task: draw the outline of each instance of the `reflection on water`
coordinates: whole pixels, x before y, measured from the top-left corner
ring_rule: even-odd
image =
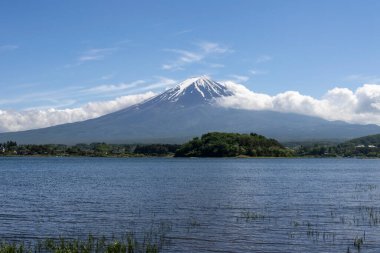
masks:
[[[380,160],[330,159],[144,159],[58,158],[0,158],[0,239],[11,240],[16,238],[26,240],[56,236],[84,237],[90,234],[110,236],[129,231],[141,233],[158,224],[163,224],[170,227],[164,252],[347,252],[348,248],[353,252],[380,252]]]

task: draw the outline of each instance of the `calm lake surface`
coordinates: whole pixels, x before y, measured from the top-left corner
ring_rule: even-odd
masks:
[[[162,252],[347,252],[348,246],[351,252],[359,252],[354,245],[355,238],[364,240],[360,252],[380,252],[380,160],[336,159],[187,159],[143,158],[129,159],[99,158],[0,158],[0,240],[31,240],[56,236],[84,237],[89,234],[110,236],[132,231],[138,234],[158,226],[170,227],[166,235],[167,241]]]

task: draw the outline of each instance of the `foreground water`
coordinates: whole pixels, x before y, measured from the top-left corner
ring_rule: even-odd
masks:
[[[357,252],[360,245],[360,252],[380,252],[380,160],[332,159],[145,159],[59,158],[0,158],[0,240],[29,240],[60,236],[84,237],[90,234],[110,236],[130,231],[142,233],[159,224],[169,228],[166,237],[167,241],[162,252],[348,252]]]

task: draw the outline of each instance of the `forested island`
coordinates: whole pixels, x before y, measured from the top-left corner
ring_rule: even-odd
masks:
[[[246,157],[289,157],[294,155],[292,150],[286,148],[276,140],[267,138],[261,135],[253,133],[249,134],[225,133],[214,132],[202,135],[201,138],[197,137],[181,146],[175,153],[175,157],[237,157],[241,156]]]
[[[57,144],[35,145],[20,145],[13,141],[9,141],[0,145],[0,156],[77,156],[100,157],[347,157],[380,158],[380,135],[372,135],[359,138],[336,144],[327,142],[323,143],[313,143],[313,142],[289,145],[279,143],[277,140],[268,138],[254,133],[249,134],[229,133],[213,132],[194,138],[190,141],[181,145],[177,144],[109,144],[103,143],[81,144],[70,146]]]

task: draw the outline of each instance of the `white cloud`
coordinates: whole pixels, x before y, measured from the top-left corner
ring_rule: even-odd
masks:
[[[271,104],[271,97],[265,94],[257,93],[252,92],[242,85],[236,83],[232,81],[225,81],[224,84],[236,95],[232,96],[226,97],[222,99],[218,99],[217,102],[221,106],[241,109],[264,110],[270,108]]]
[[[159,88],[172,86],[178,82],[176,80],[160,76],[156,76],[155,81],[149,82],[145,80],[138,80],[130,83],[108,84],[99,85],[82,91],[87,94],[101,94],[105,95],[114,94],[120,94],[120,92],[124,92],[135,93],[141,92],[149,90],[153,90]]]
[[[209,67],[214,68],[223,68],[226,66],[223,64],[215,63],[211,63],[210,62]]]
[[[273,57],[268,55],[263,55],[259,56],[256,60],[256,63],[262,63],[270,61],[274,58]]]
[[[350,123],[367,124],[376,124],[380,125],[380,85],[372,84],[365,84],[355,90],[351,90],[347,88],[334,88],[326,92],[324,96],[320,98],[316,98],[304,95],[296,91],[287,91],[273,96],[261,93],[252,92],[244,86],[231,81],[224,81],[226,86],[233,91],[234,95],[217,99],[216,103],[221,106],[225,107],[252,110],[266,110],[289,113],[295,113],[318,117],[328,120],[342,120]],[[144,91],[167,88],[178,82],[175,80],[158,76],[155,81],[150,83],[144,81],[144,86],[128,87],[123,85],[130,85],[134,83],[103,86],[96,87],[98,92],[118,91],[125,88],[130,92],[141,92],[137,95],[123,96],[113,100],[98,102],[92,102],[80,107],[69,109],[61,109],[53,108],[16,111],[0,110],[0,131],[17,131],[38,128],[67,123],[85,120],[107,114],[140,102],[153,96],[156,93]],[[74,102],[67,100],[68,104]]]
[[[256,69],[252,69],[248,72],[252,75],[255,76],[260,75],[264,75],[268,73],[265,71],[260,70]]]
[[[375,75],[368,75],[358,74],[355,74],[347,76],[344,80],[348,81],[352,81],[362,83],[376,83],[376,84],[380,83],[380,77]]]
[[[111,79],[116,75],[112,74],[107,74],[109,75],[104,75],[99,78],[102,80],[107,80]]]
[[[195,62],[201,61],[204,57],[202,54],[194,52],[186,51],[187,50],[173,49],[167,49],[166,51],[175,53],[179,55],[177,59],[173,62],[168,64],[163,64],[162,67],[163,70],[182,70],[184,65],[189,64]]]
[[[207,42],[203,41],[205,42],[198,43],[198,45],[204,53],[208,54],[212,53],[223,54],[227,52],[231,51],[229,48],[222,46],[217,43],[209,42]]]
[[[172,63],[174,64],[163,64],[161,68],[164,70],[183,70],[183,68],[178,64]]]
[[[182,30],[177,32],[172,35],[177,36],[184,34],[190,33],[194,31],[192,29],[188,29],[186,30]]]
[[[87,50],[84,52],[77,58],[75,63],[69,64],[67,64],[63,67],[67,68],[76,67],[81,65],[87,62],[103,60],[105,57],[110,55],[120,49],[117,47],[110,47],[106,48],[94,48]]]
[[[219,45],[221,44],[210,42],[203,42],[196,44],[198,48],[194,51],[191,51],[179,49],[166,49],[165,51],[174,53],[178,55],[177,59],[169,63],[165,63],[160,67],[164,70],[183,70],[185,65],[193,63],[200,62],[210,55],[224,54],[228,52],[233,52],[229,48]]]
[[[0,98],[0,105],[5,106],[21,104],[39,104],[44,103],[46,106],[46,103],[61,104],[61,101],[78,97],[82,88],[79,86],[69,86],[64,88],[51,91],[48,90],[31,92],[26,92],[17,96],[8,96],[4,99]],[[15,86],[18,90],[23,91],[19,86]],[[29,86],[33,88],[33,85]]]
[[[12,51],[17,49],[20,47],[17,45],[0,45],[0,52]]]
[[[18,108],[18,110],[26,110],[54,108],[64,108],[77,106],[89,101],[97,101],[101,99],[106,100],[126,95],[143,93],[149,91],[155,92],[172,86],[178,82],[176,80],[160,76],[155,76],[147,80],[137,80],[132,82],[100,84],[92,87],[76,86],[68,86],[61,89],[40,91],[30,92],[25,92],[18,95],[0,97],[0,109],[11,108]],[[22,92],[20,89],[21,86],[15,86]],[[2,122],[0,120],[0,127]]]
[[[184,50],[176,49],[167,49],[166,51],[172,52],[178,54],[179,56],[178,61],[181,62],[186,63],[190,63],[202,60],[204,56],[202,54],[188,51]]]
[[[178,81],[173,79],[168,78],[160,76],[157,76],[156,79],[158,79],[157,81],[146,86],[140,88],[139,91],[142,92],[140,91],[150,90],[154,90],[160,88],[168,88],[178,83]]]
[[[46,106],[34,107],[30,109],[25,109],[21,111],[5,110],[0,110],[0,132],[19,131],[39,128],[68,123],[76,122],[98,117],[110,113],[114,112],[145,100],[155,95],[154,91],[157,89],[169,88],[178,82],[172,79],[160,76],[156,76],[151,82],[140,80],[134,82],[128,83],[101,85],[88,89],[75,88],[74,93],[83,97],[83,94],[89,95],[97,94],[106,95],[119,94],[123,92],[133,93],[138,95],[131,95],[121,96],[113,100],[97,102],[90,102],[80,107],[69,109],[60,109],[77,103],[75,99],[70,99],[58,92],[62,96],[58,96],[55,93],[31,94],[20,98],[20,100],[11,99],[2,101],[0,99],[0,104],[17,103],[26,99],[31,100],[39,100],[43,98],[45,103],[48,102],[52,106]]]
[[[236,75],[230,75],[230,76],[234,81],[238,83],[243,82],[243,83],[249,80],[249,77],[248,76]]]
[[[106,84],[97,86],[86,90],[85,91],[89,93],[103,93],[119,91],[127,90],[135,87],[140,84],[142,84],[146,82],[143,80],[138,80],[131,83],[110,84]]]
[[[357,100],[357,104],[356,111],[359,113],[364,112],[379,113],[380,111],[380,85],[372,84],[367,84],[362,87],[358,88],[356,92],[355,93]]]
[[[0,132],[17,131],[46,127],[61,124],[81,121],[97,117],[120,110],[129,106],[143,101],[155,95],[153,92],[147,92],[142,94],[123,96],[110,101],[94,102],[89,103],[81,107],[70,109],[58,109],[50,108],[50,109],[19,111],[21,112],[0,110]]]
[[[113,48],[96,48],[88,50],[81,55],[78,59],[78,62],[82,62],[99,60],[103,59],[106,55],[108,55],[117,50],[117,48]]]
[[[218,99],[216,104],[226,107],[253,110],[266,110],[290,113],[295,113],[319,117],[328,120],[339,120],[351,123],[364,124],[376,124],[380,125],[380,85],[372,84],[365,84],[354,91],[346,88],[335,88],[330,90],[320,99],[314,98],[310,96],[303,95],[296,91],[289,91],[272,96],[265,94],[253,92],[249,90],[245,87],[236,83],[228,81],[224,83],[233,91],[235,95]]]

